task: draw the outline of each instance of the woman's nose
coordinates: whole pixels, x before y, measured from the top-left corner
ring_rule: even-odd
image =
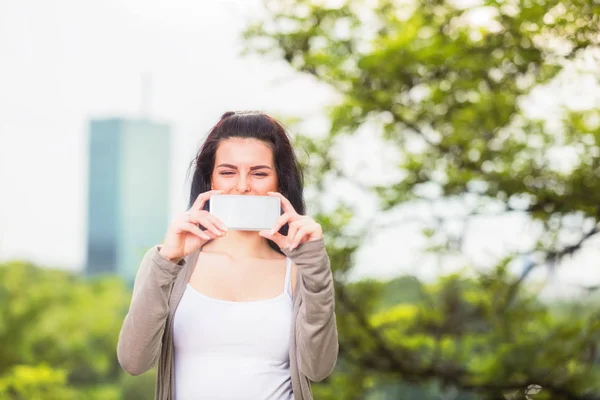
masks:
[[[237,185],[237,190],[239,194],[247,193],[249,190],[250,189],[247,181],[245,177],[240,177],[240,178]]]

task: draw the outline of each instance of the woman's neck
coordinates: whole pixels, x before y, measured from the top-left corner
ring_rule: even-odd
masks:
[[[249,231],[228,231],[224,236],[212,240],[203,246],[202,251],[226,254],[232,258],[237,260],[247,258],[272,258],[275,252],[269,245],[266,239],[257,234],[259,232]]]

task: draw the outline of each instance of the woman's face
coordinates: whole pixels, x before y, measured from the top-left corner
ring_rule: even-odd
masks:
[[[213,190],[223,190],[224,194],[266,195],[270,191],[278,191],[278,179],[275,169],[273,153],[270,147],[264,142],[256,139],[240,138],[229,138],[221,142],[217,148],[214,167],[211,179]]]

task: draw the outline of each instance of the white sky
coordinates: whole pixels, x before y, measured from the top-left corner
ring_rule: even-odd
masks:
[[[307,77],[296,74],[282,62],[267,61],[263,58],[238,56],[241,50],[240,32],[247,22],[248,9],[257,10],[258,1],[214,1],[175,0],[167,2],[132,0],[87,1],[77,0],[61,0],[50,2],[26,0],[18,2],[0,1],[0,191],[0,259],[22,258],[48,265],[79,269],[84,262],[87,184],[87,121],[91,118],[110,116],[138,116],[141,108],[141,78],[143,74],[152,74],[151,107],[153,117],[170,122],[174,130],[173,153],[173,212],[185,206],[185,171],[201,138],[224,111],[239,109],[264,109],[271,113],[307,116],[317,113],[326,101],[326,90]]]
[[[80,270],[85,261],[87,198],[87,123],[90,118],[117,116],[139,116],[141,107],[141,81],[144,74],[152,75],[151,108],[154,117],[173,124],[172,213],[185,208],[187,189],[184,179],[187,167],[202,137],[224,111],[239,109],[262,109],[270,113],[314,119],[334,97],[330,91],[310,78],[294,73],[285,63],[254,56],[242,58],[240,34],[252,14],[260,11],[260,0],[199,1],[195,0],[106,0],[101,2],[86,0],[57,0],[52,2],[24,0],[18,2],[0,1],[0,260],[27,259],[43,265]],[[415,262],[421,266],[419,248],[423,245],[415,226],[403,225],[393,232],[377,235],[359,259],[358,274],[384,277],[408,272],[425,277],[442,271],[436,267],[415,271]],[[472,247],[476,254],[498,253],[508,240],[518,244],[529,235],[524,221],[509,219],[502,222],[481,221]],[[589,256],[571,261],[562,279],[590,284],[600,281],[598,269]],[[382,150],[359,134],[355,148],[347,151],[363,163],[378,160]],[[552,106],[544,95],[538,95],[547,114]],[[352,195],[348,188],[340,185],[338,196]],[[369,209],[370,203],[364,199],[362,208]]]

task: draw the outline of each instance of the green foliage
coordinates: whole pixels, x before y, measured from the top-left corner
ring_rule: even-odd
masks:
[[[121,400],[123,392],[121,382],[123,373],[116,359],[116,345],[123,318],[130,300],[130,291],[117,277],[90,280],[62,271],[40,268],[28,263],[12,262],[0,266],[0,399],[17,400],[53,399],[60,400],[80,399]],[[152,398],[154,386],[152,382],[146,392],[146,399]]]
[[[398,279],[387,283],[360,282],[340,287],[341,302],[338,306],[338,324],[341,334],[340,343],[343,356],[335,374],[327,384],[317,385],[315,391],[325,398],[391,398],[393,392],[402,399],[412,393],[419,398],[439,398],[455,387],[496,395],[501,391],[523,389],[533,382],[541,386],[548,392],[535,398],[562,398],[555,394],[568,390],[577,396],[600,392],[600,370],[597,366],[597,347],[600,342],[598,317],[589,319],[591,312],[576,303],[562,305],[578,312],[565,312],[559,308],[538,301],[534,294],[522,290],[510,301],[512,281],[508,275],[483,276],[477,279],[448,276],[433,284],[423,285],[412,279],[404,278],[405,284],[412,282],[412,292],[422,294],[388,307],[373,304],[373,299],[384,305],[390,301],[377,293],[393,296],[393,292],[386,290],[397,285]],[[446,380],[448,386],[436,388],[436,378]],[[394,377],[421,384],[398,384]],[[341,397],[333,394],[342,389],[349,392]],[[370,307],[361,304],[364,299],[369,299]],[[380,285],[379,292],[373,288]]]
[[[150,371],[139,376],[131,376],[127,374],[123,374],[120,384],[122,391],[122,400],[154,400],[154,390],[157,370],[155,368]]]
[[[409,277],[385,283],[370,281],[348,284],[346,279],[370,226],[353,233],[344,226],[353,222],[351,205],[345,203],[341,212],[319,216],[332,248],[332,266],[336,276],[338,322],[342,360],[333,377],[314,389],[324,398],[431,398],[471,396],[484,399],[525,398],[525,390],[531,383],[543,386],[535,398],[569,399],[600,398],[598,358],[597,306],[585,312],[573,304],[553,306],[540,302],[527,282],[530,271],[541,265],[554,266],[596,234],[600,211],[600,109],[568,110],[552,116],[559,124],[532,118],[523,105],[531,91],[556,79],[566,66],[591,56],[600,44],[600,3],[592,0],[531,0],[463,2],[444,0],[406,1],[390,0],[318,1],[266,1],[267,16],[248,27],[245,35],[249,50],[285,60],[291,67],[331,86],[341,99],[326,110],[330,121],[329,135],[318,138],[299,136],[296,143],[309,153],[300,157],[307,167],[308,181],[322,192],[333,177],[349,182],[379,199],[380,215],[388,215],[409,205],[431,202],[461,204],[466,224],[471,217],[519,213],[527,217],[541,232],[526,258],[533,261],[518,277],[508,272],[522,254],[509,254],[494,267],[474,277],[451,275],[427,286]],[[341,163],[336,148],[365,128],[400,156],[390,167],[400,173],[394,183],[381,185],[356,178]],[[462,253],[462,234],[451,233],[439,217],[423,221],[423,235],[429,242],[428,251],[439,256]],[[558,152],[574,154],[572,165],[556,163]],[[476,14],[488,16],[484,23],[473,22]]]
[[[382,0],[373,2],[353,1],[336,8],[328,8],[320,2],[303,1],[268,3],[275,10],[267,19],[250,27],[246,34],[253,49],[282,55],[296,69],[309,73],[343,93],[343,101],[330,107],[331,136],[351,134],[366,121],[376,124],[390,144],[405,150],[399,167],[409,175],[396,184],[377,188],[384,206],[393,207],[408,193],[414,193],[421,183],[436,183],[445,195],[455,195],[471,191],[470,182],[481,182],[481,195],[504,201],[511,196],[527,195],[529,209],[537,218],[547,218],[568,202],[565,212],[580,211],[597,218],[595,208],[587,207],[589,203],[597,204],[599,188],[596,172],[598,156],[581,149],[584,176],[556,171],[547,151],[555,145],[581,147],[581,135],[586,132],[588,147],[598,148],[598,126],[592,127],[583,122],[591,119],[576,116],[565,121],[570,133],[560,142],[538,122],[525,119],[518,101],[534,87],[551,79],[561,70],[562,61],[574,58],[590,45],[599,44],[600,4],[582,1],[517,1],[508,3],[487,1],[480,8],[490,11],[494,17],[490,24],[475,28],[466,23],[468,11],[443,1],[421,2],[400,2]],[[309,146],[312,160],[318,154],[327,161],[318,162],[317,176],[335,167],[328,146]],[[554,38],[564,39],[566,49],[551,45]],[[425,147],[422,151],[409,151],[416,143]]]
[[[0,398],[5,399],[26,400],[42,400],[50,398],[55,398],[67,400],[77,398],[75,392],[66,386],[66,371],[62,370],[56,370],[46,365],[31,366],[25,365],[16,365],[9,370],[0,377]]]

